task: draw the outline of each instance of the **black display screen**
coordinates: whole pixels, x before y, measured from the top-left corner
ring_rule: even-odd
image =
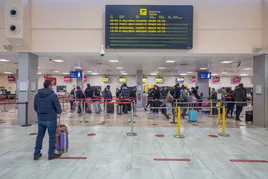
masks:
[[[105,40],[105,44],[106,48],[137,48],[160,49],[193,49],[193,6],[175,6],[153,5],[106,5],[106,17]]]

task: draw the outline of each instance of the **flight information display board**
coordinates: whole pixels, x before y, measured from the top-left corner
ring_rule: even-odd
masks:
[[[106,5],[106,17],[105,40],[105,44],[106,48],[138,48],[161,49],[193,49],[193,6],[179,6],[145,5]]]

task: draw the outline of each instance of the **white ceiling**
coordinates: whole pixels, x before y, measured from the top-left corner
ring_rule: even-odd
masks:
[[[39,65],[40,67],[39,72],[46,74],[59,74],[73,70],[77,66],[81,66],[84,71],[91,71],[99,73],[101,75],[120,75],[120,71],[126,71],[130,75],[135,75],[137,70],[143,70],[144,75],[150,75],[150,73],[158,71],[160,75],[166,76],[167,75],[178,75],[182,73],[193,72],[200,70],[201,67],[206,67],[212,72],[220,75],[221,76],[235,76],[243,73],[252,76],[254,72],[251,70],[245,71],[244,68],[253,68],[253,55],[208,55],[204,54],[200,55],[192,55],[188,54],[172,56],[148,56],[140,55],[140,57],[138,51],[135,55],[126,55],[122,56],[116,55],[106,55],[103,57],[97,54],[58,54],[36,53],[39,57]],[[7,71],[16,72],[18,55],[14,53],[0,53],[0,59],[2,58],[10,60],[9,62],[0,62],[0,73]],[[58,63],[48,60],[50,59],[59,59],[64,60],[64,63]],[[229,64],[222,64],[221,61],[233,61]],[[119,63],[112,63],[108,60],[119,60]],[[166,60],[174,60],[176,63],[166,63]],[[160,67],[164,67],[167,69],[161,70],[157,69]],[[123,70],[116,69],[116,67],[123,67]],[[239,62],[241,62],[240,67],[237,67]],[[54,71],[59,71],[59,73],[55,73]],[[227,74],[222,74],[224,72]]]

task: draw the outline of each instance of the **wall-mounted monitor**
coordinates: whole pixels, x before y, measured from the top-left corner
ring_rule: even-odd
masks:
[[[143,77],[142,80],[143,83],[147,83],[148,80],[147,77]]]
[[[220,77],[215,77],[217,76],[213,77],[212,82],[215,83],[219,83],[220,81]]]
[[[127,78],[125,77],[120,77],[119,80],[120,83],[126,83],[127,82]]]
[[[13,82],[17,80],[16,79],[14,76],[8,76],[8,80],[9,82]]]
[[[184,83],[184,78],[180,77],[178,78],[176,78],[176,82],[179,83]]]
[[[196,82],[196,77],[192,77],[191,82]]]
[[[70,78],[82,78],[83,76],[82,75],[82,71],[70,71]]]
[[[163,78],[161,77],[156,77],[155,82],[158,83],[163,83]]]
[[[107,83],[109,82],[109,78],[106,76],[102,76],[102,82]]]
[[[65,76],[64,78],[64,82],[72,82],[72,78],[68,77],[70,76]]]
[[[199,74],[199,78],[202,79],[211,79],[211,72],[200,72]]]
[[[233,83],[240,83],[241,81],[241,77],[235,77],[232,79]]]

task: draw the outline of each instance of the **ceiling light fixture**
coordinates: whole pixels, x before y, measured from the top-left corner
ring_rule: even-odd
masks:
[[[163,70],[167,68],[164,67],[160,67],[157,69]]]
[[[121,73],[121,75],[128,75],[128,73]]]
[[[179,75],[183,76],[186,76],[188,74],[183,73]]]
[[[92,75],[98,75],[100,73],[93,72]]]
[[[248,76],[248,74],[241,74],[238,76]]]
[[[194,72],[187,72],[188,74],[192,74]]]
[[[71,73],[63,72],[65,73],[61,73],[65,75],[70,74]]]
[[[63,63],[65,61],[61,60],[52,60],[55,62],[59,63]]]
[[[200,70],[207,70],[209,68],[200,68]]]
[[[116,67],[116,69],[123,69],[123,67]]]
[[[109,62],[114,63],[118,63],[120,61],[118,60],[109,60]]]
[[[219,74],[212,74],[212,76],[217,76]]]
[[[38,67],[39,70],[41,67]]]
[[[8,62],[10,60],[4,59],[0,59],[0,62]]]
[[[220,63],[227,64],[232,63],[232,61],[223,61]]]
[[[251,68],[244,68],[243,70],[247,71],[253,69]]]
[[[54,71],[55,73],[59,73],[59,71]]]
[[[175,63],[175,61],[173,60],[167,60],[166,63]]]
[[[88,73],[92,73],[92,71],[87,71]]]
[[[41,75],[43,73],[39,72],[38,71],[38,75]]]
[[[14,74],[11,72],[4,72],[4,74]]]
[[[81,69],[83,67],[78,66],[73,68],[77,69]]]
[[[155,76],[158,74],[154,73],[149,74]]]

